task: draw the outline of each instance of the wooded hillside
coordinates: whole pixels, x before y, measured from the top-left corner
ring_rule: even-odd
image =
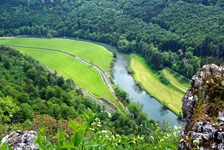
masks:
[[[70,37],[88,39],[103,42],[117,46],[119,51],[128,52],[137,52],[142,55],[151,66],[155,69],[160,69],[166,66],[190,78],[199,68],[202,64],[209,63],[214,63],[219,64],[223,63],[224,51],[224,19],[223,2],[220,0],[199,0],[195,1],[189,0],[175,0],[171,1],[163,0],[141,0],[137,1],[131,0],[120,0],[104,1],[90,0],[88,1],[80,0],[17,0],[19,1],[12,0],[1,0],[0,3],[1,14],[0,19],[0,36],[31,35],[45,37]]]

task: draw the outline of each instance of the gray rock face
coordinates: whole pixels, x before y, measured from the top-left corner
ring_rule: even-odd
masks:
[[[34,139],[37,137],[37,133],[36,132],[31,130],[32,131],[24,131],[18,130],[20,131],[10,133],[10,134],[4,137],[3,138],[0,144],[2,144],[6,142],[8,144],[15,150],[38,150],[37,144],[36,146],[34,143]]]
[[[219,67],[213,64],[211,65],[206,65],[201,68],[197,73],[197,74],[192,77],[191,85],[192,85],[186,93],[182,100],[183,123],[181,128],[180,137],[181,137],[179,142],[178,149],[185,150],[195,149],[206,150],[214,149],[215,150],[224,150],[224,83],[224,67]]]

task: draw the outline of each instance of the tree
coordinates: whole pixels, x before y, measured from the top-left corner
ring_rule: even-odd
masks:
[[[7,123],[11,123],[12,119],[16,113],[20,110],[20,107],[15,104],[17,103],[15,103],[13,98],[9,97],[5,97],[7,98],[0,98],[0,123],[2,124]]]
[[[187,51],[186,53],[185,51],[185,56],[187,59],[191,59],[193,57],[193,53],[191,51]]]
[[[26,71],[26,73],[27,77],[33,80],[34,82],[37,76],[37,71],[33,68],[29,69]]]
[[[139,103],[133,102],[128,105],[128,110],[129,110],[132,115],[133,113],[133,117],[136,119],[141,111],[142,111],[143,105],[142,105]]]
[[[15,114],[13,118],[13,122],[17,123],[18,122],[23,122],[27,120],[27,119],[32,120],[34,118],[34,114],[33,109],[30,105],[26,103],[22,103],[20,107],[20,110]]]
[[[18,97],[18,99],[17,100],[22,103],[27,103],[29,100],[29,94],[25,93],[21,93]]]
[[[186,73],[187,77],[192,77],[194,69],[192,65],[190,64],[189,63],[186,67]]]
[[[163,61],[162,56],[158,51],[156,52],[152,52],[151,56],[150,57],[150,62],[149,60],[150,67],[151,65],[153,69],[159,70],[163,68]]]
[[[129,41],[125,39],[121,39],[123,40],[119,40],[117,44],[118,48],[118,50],[122,51],[123,52],[128,52],[129,50]]]
[[[164,63],[164,65],[169,66],[170,66],[171,62],[170,61],[170,54],[168,52],[164,51],[162,54],[162,58]]]

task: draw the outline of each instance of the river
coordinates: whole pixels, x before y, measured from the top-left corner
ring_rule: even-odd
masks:
[[[113,74],[114,78],[114,84],[117,85],[126,92],[127,92],[133,103],[134,102],[138,102],[143,105],[143,112],[147,113],[149,119],[154,119],[158,121],[163,122],[164,120],[168,120],[170,124],[170,125],[174,126],[175,125],[179,126],[181,122],[176,115],[169,110],[166,109],[164,110],[161,105],[156,99],[151,97],[148,93],[143,90],[139,89],[135,84],[135,82],[132,77],[132,76],[127,73],[129,72],[127,72],[130,60],[130,56],[131,55],[118,52],[117,54],[117,58],[115,64],[113,68],[114,72]],[[104,78],[104,80],[110,89],[112,89],[112,92],[114,92],[106,76],[103,72],[102,70],[95,66],[93,67],[98,70]],[[42,48],[38,48],[36,49],[49,50],[56,51],[68,54],[83,62],[89,64],[89,63],[69,53],[64,52],[59,50]],[[90,41],[94,43],[98,44],[112,51],[115,48],[111,46],[106,44]],[[22,47],[20,46],[14,46],[17,47]]]
[[[115,85],[117,85],[126,92],[127,92],[133,103],[134,102],[138,102],[143,105],[143,112],[147,113],[149,119],[154,119],[163,122],[164,120],[168,120],[170,124],[170,125],[175,126],[173,125],[179,126],[181,122],[176,115],[169,110],[166,109],[164,110],[161,105],[156,99],[151,97],[148,93],[143,90],[141,90],[136,86],[132,76],[128,74],[127,70],[129,65],[130,59],[130,55],[128,54],[121,53],[117,52],[117,58],[113,70],[114,68],[114,81]]]

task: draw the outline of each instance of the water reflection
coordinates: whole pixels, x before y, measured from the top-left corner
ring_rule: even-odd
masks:
[[[162,108],[161,106],[160,111],[161,116],[163,116],[169,113],[168,111],[169,110],[163,107]]]
[[[147,113],[149,118],[150,119],[154,119],[163,122],[164,120],[168,120],[169,121],[171,125],[178,125],[182,122],[178,121],[178,117],[168,109],[164,109],[160,103],[155,99],[153,98],[143,90],[137,86],[136,85],[131,75],[128,74],[127,70],[130,60],[130,58],[128,54],[118,53],[117,55],[117,59],[114,66],[114,81],[115,85],[117,85],[122,89],[127,92],[129,96],[133,102],[138,102],[143,105],[143,111]]]

